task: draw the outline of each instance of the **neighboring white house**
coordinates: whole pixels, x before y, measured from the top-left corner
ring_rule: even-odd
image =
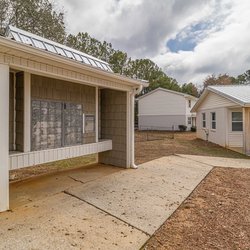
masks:
[[[196,97],[182,93],[174,91],[161,88],[158,88],[138,98],[138,126],[139,130],[145,130],[149,129],[156,130],[170,130],[174,129],[177,130],[179,125],[186,125],[189,131],[192,126],[196,126],[196,114],[191,112],[192,108],[198,99]]]
[[[228,86],[211,86],[206,89],[201,96],[193,108],[192,111],[197,113],[197,137],[220,145],[249,155],[250,153],[250,126],[249,122],[250,118],[250,85],[230,85]]]

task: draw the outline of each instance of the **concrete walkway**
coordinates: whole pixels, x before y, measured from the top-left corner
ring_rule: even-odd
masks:
[[[178,207],[211,170],[212,166],[206,163],[202,163],[196,159],[192,159],[182,156],[168,156],[143,164],[136,170],[126,170],[100,165],[82,169],[60,173],[56,175],[39,178],[26,182],[17,183],[11,186],[13,211],[0,214],[0,249],[134,249],[139,249],[146,241]]]
[[[204,156],[190,155],[186,155],[180,154],[176,156],[178,156],[191,160],[205,164],[215,167],[221,167],[240,168],[250,168],[250,160],[246,159],[233,158],[215,157]]]

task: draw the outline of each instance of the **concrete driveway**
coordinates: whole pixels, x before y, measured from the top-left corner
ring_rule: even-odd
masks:
[[[178,207],[211,170],[213,166],[199,161],[182,156],[168,156],[143,164],[136,170],[125,170],[103,165],[97,165],[87,168],[69,171],[34,179],[30,181],[18,183],[11,185],[11,197],[12,211],[0,214],[0,249],[124,249],[139,249],[146,241]]]

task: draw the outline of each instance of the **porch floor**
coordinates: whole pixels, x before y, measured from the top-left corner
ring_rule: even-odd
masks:
[[[124,169],[98,164],[79,169],[31,179],[26,181],[14,183],[10,186],[12,212],[7,212],[0,214],[0,248],[13,249],[72,249],[139,249],[155,231],[178,207],[208,173],[213,167],[177,156],[169,156],[142,164],[137,170],[129,169]]]

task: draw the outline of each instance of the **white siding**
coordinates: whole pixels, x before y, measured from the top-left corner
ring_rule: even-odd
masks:
[[[213,108],[215,109],[210,109],[203,111],[202,110],[197,112],[197,137],[206,140],[206,135],[205,130],[202,126],[202,113],[206,113],[206,129],[208,132],[208,141],[218,144],[225,147],[226,145],[227,125],[227,112],[226,108]],[[216,128],[214,131],[211,127],[211,112],[215,112],[216,114]]]
[[[112,141],[110,140],[104,140],[106,141],[101,141],[97,143],[88,144],[76,146],[45,150],[41,151],[37,151],[25,153],[15,154],[9,156],[9,168],[10,170],[22,168],[50,162],[76,157],[92,154],[107,151],[112,149]]]
[[[235,103],[229,100],[214,93],[212,93],[210,92],[206,97],[201,104],[199,108],[199,110],[205,110],[217,108],[228,107],[232,106],[236,106]]]
[[[139,118],[139,130],[178,130],[178,126],[181,125],[185,125],[187,117],[183,115],[178,116],[170,115],[162,115],[164,116],[156,115],[151,116],[149,115],[145,115],[137,117]]]
[[[242,108],[237,108],[239,109],[228,109],[228,139],[227,146],[230,147],[234,148],[243,147],[243,132],[232,131],[232,112],[242,112]]]
[[[228,147],[236,148],[241,147],[239,148],[243,147],[243,133],[228,133]]]
[[[186,109],[187,101],[185,97],[178,94],[171,93],[161,90],[159,90],[151,94],[140,99],[138,103],[139,107],[139,115],[185,115],[186,113]]]
[[[195,113],[191,113],[191,110],[197,101],[193,99],[189,98],[187,98],[186,101],[186,114],[189,116],[193,114],[193,117]],[[191,100],[191,107],[189,107],[189,105],[188,101]]]

